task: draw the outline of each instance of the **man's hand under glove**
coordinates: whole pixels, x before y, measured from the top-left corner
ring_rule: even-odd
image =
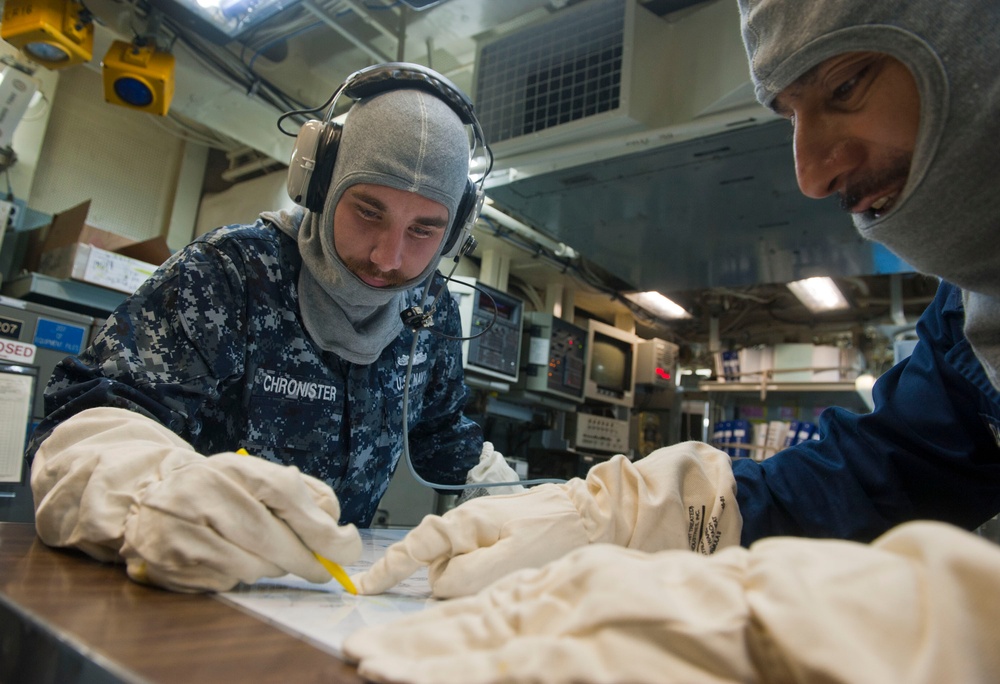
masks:
[[[361,539],[353,525],[339,526],[340,507],[334,491],[326,484],[293,468],[227,452],[207,458],[195,452],[186,442],[155,421],[124,409],[101,408],[84,411],[61,424],[41,445],[32,465],[32,485],[36,500],[36,528],[42,541],[53,546],[72,546],[103,560],[124,559],[131,578],[180,591],[222,591],[264,577],[293,573],[313,582],[327,582],[331,576],[316,559],[314,551],[339,564],[352,564],[361,554]]]
[[[495,449],[491,442],[487,441],[483,444],[478,464],[467,473],[466,485],[473,485],[487,483],[516,483],[519,479],[517,473],[509,466],[501,453]],[[503,495],[523,492],[525,488],[519,484],[508,484],[510,485],[470,488],[463,490],[457,502],[461,504],[473,498],[486,495]]]
[[[1000,574],[1000,548],[991,542],[943,524],[922,522],[900,526],[869,545],[842,541],[775,538],[759,541],[749,549],[734,546],[709,557],[675,551],[646,554],[608,545],[584,547],[538,570],[525,570],[506,577],[478,595],[441,603],[391,623],[358,631],[345,641],[344,652],[368,681],[436,684],[543,683],[547,684],[684,683],[821,682],[847,684],[995,682],[1000,671],[1000,652],[997,648],[1000,602],[996,597],[996,579]]]
[[[229,590],[239,581],[250,583],[262,577],[273,577],[291,573],[320,584],[330,580],[330,574],[316,559],[314,551],[338,563],[351,564],[360,556],[360,538],[354,526],[337,526],[341,508],[334,493],[325,483],[301,473],[298,469],[274,464],[263,459],[223,453],[177,467],[139,492],[126,520],[121,555],[126,559],[129,576],[138,581],[155,584],[176,590]]]
[[[608,543],[644,551],[686,549],[708,554],[719,548],[739,543],[742,521],[735,500],[736,485],[728,455],[701,442],[689,442],[659,449],[634,464],[621,455],[592,468],[585,479],[575,478],[564,484],[544,484],[521,494],[475,498],[440,516],[428,516],[368,570],[352,579],[362,595],[384,592],[426,564],[433,592],[439,599],[472,594],[514,570],[541,566],[576,548],[592,543]]]

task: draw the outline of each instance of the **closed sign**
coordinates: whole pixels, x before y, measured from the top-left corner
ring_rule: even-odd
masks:
[[[33,344],[9,340],[0,340],[0,359],[25,364],[30,364],[34,363],[36,348]]]

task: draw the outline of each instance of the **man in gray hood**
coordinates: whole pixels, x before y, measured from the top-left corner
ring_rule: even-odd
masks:
[[[816,199],[836,194],[864,237],[882,243],[917,269],[942,279],[936,298],[917,324],[919,339],[912,356],[882,376],[874,387],[875,407],[870,415],[856,416],[840,410],[828,411],[822,418],[822,440],[789,449],[760,464],[734,462],[745,543],[778,534],[870,540],[896,524],[912,519],[935,519],[974,529],[1000,512],[1000,200],[1000,82],[995,67],[1000,54],[997,36],[1000,8],[996,2],[815,3],[741,0],[743,34],[758,99],[792,122],[796,174],[803,193]]]
[[[330,169],[309,198],[310,209],[263,213],[254,225],[229,225],[202,236],[176,254],[115,311],[90,348],[58,365],[46,390],[47,415],[29,444],[38,535],[47,545],[76,547],[101,560],[125,561],[131,578],[183,591],[226,590],[238,582],[292,572],[319,582],[331,578],[314,554],[339,563],[353,563],[361,549],[356,526],[369,526],[401,455],[405,377],[412,367],[406,408],[413,465],[427,480],[446,485],[463,484],[485,450],[480,427],[461,414],[468,392],[463,380],[459,312],[436,268],[442,254],[464,231],[477,188],[469,176],[471,152],[464,98],[443,77],[413,65],[379,65],[348,79],[351,84],[388,76],[395,80],[356,99],[335,145],[326,145],[319,168]],[[403,328],[402,311],[434,301],[434,335]],[[450,91],[423,87],[428,79],[446,83]]]
[[[431,580],[439,594],[474,591],[513,566],[541,565],[579,544],[608,541],[647,551],[677,548],[676,540],[664,531],[687,525],[686,509],[706,511],[690,521],[716,534],[695,538],[687,547],[711,552],[735,540],[745,546],[768,536],[784,535],[869,541],[902,522],[929,518],[973,530],[1000,512],[1000,244],[996,239],[1000,197],[994,187],[1000,174],[1000,81],[994,74],[998,48],[995,42],[970,43],[972,27],[997,26],[1000,6],[993,2],[936,3],[792,2],[774,0],[739,2],[751,74],[760,101],[792,120],[796,171],[803,193],[818,199],[836,193],[864,236],[883,243],[916,268],[944,278],[935,301],[917,324],[921,340],[910,358],[882,376],[874,387],[875,410],[863,416],[832,408],[821,417],[823,439],[794,446],[761,463],[745,458],[716,464],[716,455],[678,446],[639,460],[628,475],[631,487],[609,488],[602,464],[588,475],[587,489],[610,493],[611,500],[598,506],[599,514],[573,499],[588,534],[573,533],[568,523],[558,534],[564,545],[535,546],[527,536],[494,545],[495,529],[513,538],[512,517],[526,528],[551,523],[556,508],[539,493],[526,496],[514,510],[493,499],[425,522],[361,580],[362,591],[381,592],[424,563],[431,567]],[[662,459],[694,461],[671,496],[684,504],[671,513],[664,504],[665,478],[679,478],[677,467],[659,470]],[[465,539],[472,524],[479,548],[434,544],[438,538]],[[608,520],[616,509],[628,521]],[[616,534],[594,532],[611,526]]]
[[[1000,666],[998,650],[1000,547],[960,528],[973,529],[1000,511],[1000,198],[1000,71],[1000,5],[995,0],[883,2],[864,0],[739,0],[744,40],[758,99],[792,121],[797,176],[803,193],[818,198],[836,193],[864,236],[883,243],[917,269],[943,278],[938,295],[918,324],[919,341],[912,355],[876,382],[874,412],[859,417],[837,409],[823,414],[824,439],[787,450],[764,462],[734,461],[742,542],[705,556],[672,549],[668,536],[659,534],[660,552],[648,538],[635,545],[631,533],[648,525],[649,512],[610,544],[585,544],[540,568],[509,574],[478,594],[382,628],[367,629],[347,640],[345,651],[364,675],[378,681],[715,682],[789,681],[878,682],[996,681]],[[639,461],[634,484],[611,489],[600,511],[584,511],[585,525],[601,523],[613,509],[632,522],[633,497],[667,489],[649,460]],[[475,556],[509,572],[498,544],[424,559],[456,587]],[[508,529],[545,509],[542,501],[532,507],[529,493],[504,523]],[[372,571],[392,582],[395,560],[389,556]],[[500,510],[503,500],[483,500],[478,518]],[[700,483],[687,477],[677,487],[683,492]],[[664,519],[676,513],[662,502],[657,508]],[[454,521],[470,518],[472,510],[455,510]]]

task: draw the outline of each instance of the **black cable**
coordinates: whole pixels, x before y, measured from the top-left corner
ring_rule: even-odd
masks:
[[[180,28],[168,17],[164,22],[174,36],[174,41],[180,41],[204,67],[224,80],[237,84],[250,94],[252,90],[255,97],[280,111],[286,111],[292,109],[302,109],[307,106],[297,101],[273,83],[249,70],[239,57],[224,48],[212,49],[201,39]]]
[[[422,329],[449,339],[473,339],[489,331],[496,319],[496,308],[494,300],[494,317],[490,324],[480,333],[474,337],[464,338],[457,338],[440,333],[428,327],[414,329],[404,382],[402,403],[402,437],[403,457],[411,474],[417,482],[427,487],[435,489],[456,490],[476,489],[484,487],[492,487],[522,485],[522,486],[549,483],[562,483],[566,480],[544,478],[543,479],[489,483],[479,483],[459,485],[450,485],[429,482],[423,478],[416,472],[410,456],[408,438],[408,398],[414,358],[419,334]],[[430,288],[430,280],[423,292],[420,305],[420,310],[424,308]],[[435,297],[432,308],[445,289],[443,286]],[[457,257],[451,272],[453,274],[458,262]],[[489,296],[488,292],[475,288],[479,291]],[[444,276],[447,280],[453,280],[450,275]],[[433,272],[430,277],[432,281],[435,274]]]

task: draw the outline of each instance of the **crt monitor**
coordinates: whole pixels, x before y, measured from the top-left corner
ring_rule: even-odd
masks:
[[[613,404],[631,408],[634,403],[634,392],[637,344],[640,339],[634,334],[591,319],[588,323],[587,354],[587,373],[584,392],[585,399],[597,402]]]

